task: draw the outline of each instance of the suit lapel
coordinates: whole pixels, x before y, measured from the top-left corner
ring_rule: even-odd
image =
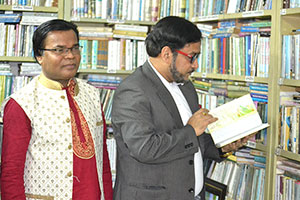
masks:
[[[187,83],[183,85],[180,85],[179,87],[185,97],[186,101],[187,101],[190,108],[193,114],[194,113],[199,109],[199,108],[197,100],[197,98],[195,98],[195,92],[193,84],[190,82]]]
[[[142,67],[142,71],[145,76],[152,82],[157,93],[157,94],[166,107],[170,114],[173,118],[176,124],[176,125],[183,126],[183,121],[182,123],[181,117],[175,102],[172,96],[168,90],[164,85],[160,79],[147,61]]]

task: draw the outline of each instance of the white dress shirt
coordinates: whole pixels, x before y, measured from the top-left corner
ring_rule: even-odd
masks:
[[[149,59],[148,60],[148,61],[150,65],[168,90],[172,96],[175,102],[180,114],[183,124],[186,125],[189,119],[192,115],[192,113],[190,108],[183,94],[178,86],[179,84],[175,82],[170,83],[154,68]],[[201,191],[203,187],[203,162],[201,152],[199,147],[199,151],[194,155],[194,160],[195,180],[195,196],[197,196]]]

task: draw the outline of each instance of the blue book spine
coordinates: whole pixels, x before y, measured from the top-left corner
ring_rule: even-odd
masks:
[[[266,157],[260,156],[254,156],[254,161],[261,163],[264,163],[265,165],[266,161]]]
[[[262,102],[266,102],[267,104],[268,101],[269,100],[257,98],[253,97],[251,97],[253,101]]]
[[[242,26],[240,30],[242,32],[259,32],[259,28],[257,27],[246,26]]]
[[[186,6],[185,15],[185,19],[189,19],[189,0],[186,0]]]
[[[171,0],[167,0],[167,16],[170,16],[171,2]]]

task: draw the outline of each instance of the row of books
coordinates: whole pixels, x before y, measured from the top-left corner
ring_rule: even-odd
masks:
[[[0,23],[7,23],[14,24],[19,23],[23,25],[39,25],[44,22],[50,20],[55,19],[59,16],[58,15],[57,13],[52,13],[36,12],[32,12],[8,11],[0,11]]]
[[[109,76],[93,74],[89,74],[87,77],[87,79],[88,83],[94,86],[99,89],[100,93],[100,98],[105,116],[106,121],[110,121],[111,120],[111,116],[112,102],[115,91],[115,90],[118,86],[122,80],[122,78],[117,76]]]
[[[84,0],[72,0],[72,6],[73,4],[71,15],[74,19],[85,17],[86,18],[94,18],[116,20],[124,20],[145,21],[149,21],[156,22],[160,18],[171,15],[179,16],[188,18],[189,0],[141,0],[143,1],[135,0],[130,1],[128,0],[96,0],[92,1]]]
[[[33,77],[25,76],[20,76],[4,75],[0,75],[0,105],[6,97],[7,97],[14,92],[25,86],[32,78]]]
[[[211,80],[203,78],[195,77],[193,77],[193,82],[196,89],[204,92],[205,93],[217,96],[222,96],[227,97],[230,99],[237,98],[249,93],[250,93],[253,100],[253,101],[262,102],[268,102],[268,86],[265,84],[247,82],[243,82],[227,80]]]
[[[113,39],[107,40],[109,39],[97,40],[80,40],[80,45],[83,46],[81,55],[82,59],[81,62],[80,69],[106,69],[110,72],[114,72],[117,70],[133,70],[144,63],[146,61],[147,57],[146,49],[143,41],[134,40],[126,39],[120,38],[122,39]]]
[[[0,5],[4,5],[21,6],[38,6],[53,7],[57,7],[58,1],[59,0],[32,0],[34,1],[28,0],[0,0]]]
[[[201,31],[204,37],[216,38],[225,37],[235,36],[236,37],[241,37],[255,33],[260,33],[260,35],[269,36],[270,36],[271,26],[271,21],[269,20],[253,19],[236,19],[234,20],[226,20],[214,23],[207,24],[203,23],[198,23],[197,26]]]
[[[275,200],[286,200],[284,199],[295,200],[300,199],[300,172],[299,174],[300,168],[300,163],[295,161],[289,160],[279,157],[278,161],[277,162],[277,173],[276,177],[275,194]]]
[[[235,162],[242,164],[248,164],[258,168],[264,168],[265,170],[266,158],[266,153],[262,151],[254,149],[246,148],[242,148],[240,149],[233,154],[235,155],[230,156],[229,159]]]
[[[300,80],[300,34],[296,35],[283,35],[282,52],[282,60],[281,73],[281,77],[287,79],[293,79]]]
[[[254,27],[257,26],[263,26],[262,24],[258,25],[257,22],[247,23],[240,25],[233,24],[233,26],[230,21],[228,23],[220,26],[217,26],[205,24],[197,24],[198,28],[202,31],[204,37],[201,44],[201,55],[198,60],[199,64],[198,72],[207,73],[215,73],[237,75],[264,77],[268,77],[268,73],[270,61],[270,25],[269,21],[260,22],[266,25],[263,27]]]
[[[33,33],[37,26],[16,24],[16,25],[0,23],[0,43],[5,45],[1,45],[0,50],[0,56],[15,56],[28,57],[32,57],[32,41],[31,43]]]
[[[41,70],[42,72],[41,66],[37,63],[16,63],[10,62],[12,63],[0,63],[0,75],[7,75],[5,76],[13,75],[30,76],[34,76],[40,74]]]
[[[57,14],[49,13],[43,13],[25,12],[23,13],[18,13],[0,14],[0,43],[2,44],[0,47],[0,56],[9,56],[32,57],[33,53],[32,52],[32,38],[34,31],[39,24],[48,20],[57,18]]]
[[[201,0],[197,1],[194,1],[194,17],[209,16],[211,15],[226,14],[244,12],[254,11],[265,10],[270,10],[272,7],[272,0]]]
[[[281,120],[280,129],[280,139],[279,143],[280,147],[284,150],[291,151],[291,152],[299,154],[300,153],[299,146],[299,133],[300,125],[299,121],[300,115],[300,104],[297,106],[281,106],[280,111],[280,122]]]
[[[254,157],[247,160],[253,160],[249,163],[237,161],[232,161],[228,160],[218,163],[211,161],[209,166],[205,166],[205,172],[207,177],[224,184],[227,185],[227,193],[226,197],[229,199],[241,199],[245,200],[256,199],[261,200],[259,199],[264,199],[264,179],[265,173],[264,164],[259,161],[254,161]],[[257,166],[254,166],[254,163],[258,163]],[[231,156],[234,158],[237,156]],[[263,157],[262,155],[258,157]]]

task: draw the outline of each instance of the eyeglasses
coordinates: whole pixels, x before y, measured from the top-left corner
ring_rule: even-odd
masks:
[[[79,55],[81,51],[82,47],[83,46],[76,45],[70,48],[62,47],[50,49],[41,49],[39,50],[47,51],[51,51],[58,55],[63,56],[69,55],[68,54],[70,50],[72,54],[75,55]]]
[[[176,52],[185,56],[189,58],[190,59],[190,63],[193,64],[195,60],[197,60],[199,56],[199,53],[192,55],[194,56],[188,55],[188,54],[183,52],[179,50],[175,50]]]

